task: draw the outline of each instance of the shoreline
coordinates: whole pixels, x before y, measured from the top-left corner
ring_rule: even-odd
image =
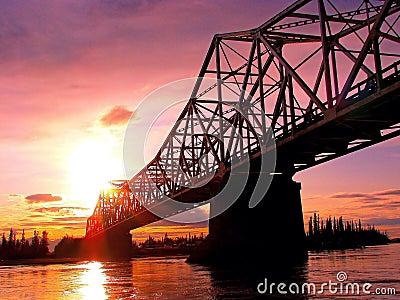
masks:
[[[2,267],[6,266],[23,265],[39,265],[57,264],[74,263],[88,261],[87,259],[81,258],[34,258],[32,259],[10,259],[0,260],[0,266]]]
[[[0,267],[14,266],[18,265],[22,266],[25,265],[42,265],[61,264],[76,263],[80,263],[92,261],[113,261],[119,259],[92,259],[83,257],[81,258],[44,258],[22,259],[12,259],[0,260]],[[162,254],[164,253],[143,253],[145,254],[133,255],[129,258],[119,260],[129,260],[141,258],[148,258],[152,257],[157,258],[180,257],[187,257],[188,254],[179,253],[175,254],[168,253]]]
[[[0,260],[0,267],[12,266],[19,265],[40,265],[61,264],[76,263],[94,261],[111,261],[116,259],[91,259],[87,257],[77,258],[59,258],[49,257],[47,258],[19,259],[10,259]],[[133,254],[130,258],[126,258],[125,260],[129,260],[141,258],[148,258],[152,257],[157,258],[180,257],[188,257],[190,253],[170,253],[174,251],[150,251],[156,249],[152,249],[143,253],[138,254],[138,253]],[[338,249],[320,249],[318,250],[312,249],[307,250],[312,253],[331,252],[335,251],[358,250],[364,249],[371,246],[382,246],[399,243],[400,242],[391,242],[387,244],[373,245],[369,245],[361,247]]]

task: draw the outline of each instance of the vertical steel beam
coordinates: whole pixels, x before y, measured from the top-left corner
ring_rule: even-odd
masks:
[[[217,89],[218,99],[219,127],[220,131],[219,134],[219,138],[221,142],[220,151],[220,155],[221,161],[225,162],[224,145],[223,134],[222,130],[223,126],[223,121],[222,117],[223,117],[222,95],[222,88],[221,75],[220,54],[220,39],[218,39],[216,43],[215,51],[216,55],[216,59],[217,79]]]
[[[239,105],[241,105],[243,101],[245,94],[248,82],[248,80],[250,76],[252,64],[253,59],[256,47],[257,41],[255,38],[252,43],[252,44],[249,56],[245,73],[241,89],[241,93],[239,99]]]
[[[264,76],[263,72],[262,63],[261,50],[261,46],[260,44],[261,42],[258,37],[256,40],[257,50],[257,60],[258,72],[258,76],[257,80],[259,88],[260,104],[261,111],[262,137],[264,144],[266,141],[266,132],[267,134],[266,125],[266,115],[265,108],[264,95],[263,76]]]
[[[379,44],[379,34],[378,36],[377,34],[373,40],[373,42],[374,58],[376,74],[376,80],[377,88],[379,91],[382,87],[382,66],[380,53]]]
[[[335,98],[339,93],[339,85],[337,68],[336,55],[334,45],[331,45],[331,57],[332,69],[333,77],[335,92]]]
[[[283,133],[287,133],[288,126],[287,115],[286,94],[286,90],[288,77],[288,73],[281,62],[279,62],[279,66],[280,80],[282,83],[280,89],[278,98],[280,99],[281,97],[280,103],[281,101],[281,107],[283,122]],[[279,54],[282,55],[283,48],[281,45],[278,50]]]
[[[294,95],[293,86],[292,77],[289,73],[288,78],[288,88],[289,94],[290,112],[290,116],[292,135],[293,135],[295,128],[296,125],[295,122],[296,119],[294,105]]]
[[[329,59],[330,46],[329,43],[330,43],[327,36],[326,27],[326,13],[325,6],[323,0],[319,0],[318,3],[319,9],[320,27],[322,47],[322,57],[324,64],[325,83],[326,93],[326,97],[327,103],[329,108],[333,107],[332,93],[331,80],[331,75]]]

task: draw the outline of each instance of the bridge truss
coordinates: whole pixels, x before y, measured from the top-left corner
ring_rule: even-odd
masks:
[[[291,174],[391,138],[400,134],[399,91],[400,37],[398,33],[400,2],[392,0],[380,1],[365,0],[359,1],[299,0],[257,28],[244,31],[216,34],[213,38],[200,71],[198,79],[186,105],[154,159],[130,180],[114,182],[113,188],[102,191],[92,216],[88,219],[86,233],[90,237],[123,223],[132,225],[131,220],[151,207],[162,204],[166,198],[181,199],[189,187],[197,186],[232,169],[246,159],[251,159],[276,148],[277,153],[276,172]],[[214,83],[210,85],[205,77],[214,79]],[[200,197],[192,205],[207,199]]]

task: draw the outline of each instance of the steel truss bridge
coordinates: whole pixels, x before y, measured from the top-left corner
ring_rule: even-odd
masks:
[[[102,190],[92,216],[87,219],[86,237],[90,238],[111,230],[128,231],[163,218],[150,213],[149,208],[163,205],[168,197],[192,203],[194,208],[208,198],[224,173],[231,171],[245,159],[252,160],[274,149],[277,155],[275,173],[293,174],[300,171],[400,135],[400,101],[399,97],[400,53],[398,28],[400,1],[371,1],[299,0],[255,29],[214,35],[197,79],[187,103],[160,149],[152,160],[130,180],[114,181],[111,189]],[[211,179],[211,185],[201,187],[201,183]],[[203,77],[215,79],[211,85]],[[181,211],[170,211],[165,216],[176,214]],[[198,188],[188,188],[197,184]]]

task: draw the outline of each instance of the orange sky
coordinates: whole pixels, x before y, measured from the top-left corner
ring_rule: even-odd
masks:
[[[148,93],[169,82],[197,75],[212,36],[216,33],[257,27],[291,1],[251,1],[245,5],[243,1],[148,1],[87,1],[53,1],[25,2],[0,1],[0,160],[2,172],[0,176],[0,233],[12,227],[18,231],[49,230],[51,238],[58,238],[65,234],[83,235],[87,217],[91,214],[101,185],[111,179],[122,178],[122,144],[125,125],[135,107]],[[346,218],[360,218],[366,223],[376,224],[380,229],[387,229],[391,236],[400,236],[400,171],[400,139],[395,139],[297,174],[294,178],[302,183],[303,206],[306,220],[315,210],[324,216],[341,214]],[[138,237],[148,233],[152,229],[146,228],[135,233]],[[185,233],[188,227],[164,229]],[[140,123],[140,112],[135,115]]]

